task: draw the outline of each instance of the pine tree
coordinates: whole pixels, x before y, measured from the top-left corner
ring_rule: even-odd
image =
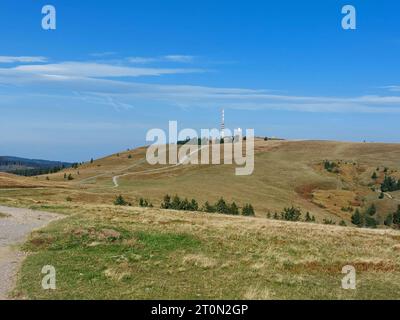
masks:
[[[366,215],[365,218],[365,226],[368,228],[376,228],[378,224],[377,222],[373,217]]]
[[[385,225],[389,227],[393,224],[393,214],[388,214],[385,219],[384,222]]]
[[[175,195],[172,200],[171,205],[171,209],[177,210],[181,210],[182,206],[181,205],[181,201],[179,197],[180,196]]]
[[[203,206],[202,212],[203,211],[209,213],[214,213],[216,210],[214,206],[210,205],[208,201],[206,201],[204,205]]]
[[[245,205],[242,210],[242,215],[245,216],[255,216],[255,214],[253,206],[250,204],[245,204]]]
[[[375,171],[374,171],[371,177],[373,180],[376,180],[378,177]]]
[[[185,199],[180,202],[180,205],[179,205],[177,210],[180,210],[191,211],[191,208],[190,203],[186,197]]]
[[[366,214],[371,215],[369,216],[373,216],[376,212],[376,208],[374,204],[370,204],[372,205],[366,210]]]
[[[235,202],[233,202],[230,207],[230,214],[233,215],[239,215],[239,209]]]
[[[168,194],[164,196],[164,199],[161,205],[161,208],[164,209],[170,209],[171,207],[171,198]]]
[[[359,226],[357,227],[362,227],[364,223],[363,218],[358,208],[357,208],[355,212],[351,217],[351,221],[353,224]]]
[[[142,207],[153,207],[153,205],[146,199],[140,198],[139,201],[139,206]]]
[[[301,216],[301,210],[292,206],[291,208],[284,208],[283,212],[281,214],[282,219],[288,221],[299,221]]]
[[[229,212],[230,211],[228,206],[223,198],[220,198],[215,205],[216,211],[216,212],[224,214],[228,214]]]
[[[394,224],[398,227],[400,227],[400,205],[399,205],[396,212],[393,215],[393,224]]]
[[[393,177],[391,177],[386,175],[382,184],[381,185],[381,191],[384,192],[389,192],[399,190],[400,185],[398,180],[397,182]]]
[[[312,219],[310,214],[307,210],[305,218],[305,222],[311,222],[312,220]]]
[[[194,211],[198,211],[198,206],[199,208],[197,201],[194,199],[192,199],[191,202],[191,210]]]
[[[123,195],[119,195],[119,197],[118,195],[114,201],[114,205],[124,206],[128,204],[122,196]]]

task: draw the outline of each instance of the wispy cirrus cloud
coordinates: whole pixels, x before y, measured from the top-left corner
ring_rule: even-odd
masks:
[[[392,92],[400,92],[400,85],[391,85],[389,86],[380,87],[383,89],[386,89]]]
[[[55,80],[59,79],[76,78],[102,78],[125,77],[158,76],[169,74],[196,73],[205,72],[205,70],[199,69],[169,68],[134,67],[103,63],[89,62],[60,62],[62,63],[46,64],[36,64],[20,65],[9,68],[0,68],[0,76],[3,76],[3,80],[7,80],[7,77],[29,75],[38,77],[40,76]]]
[[[150,63],[160,61],[156,58],[146,57],[129,57],[125,59],[130,63],[143,64]]]
[[[0,56],[0,63],[31,63],[46,62],[47,60],[47,58],[42,56]]]
[[[155,62],[165,62],[186,63],[190,63],[194,62],[195,58],[195,56],[189,55],[177,55],[173,54],[175,55],[167,55],[155,57],[143,57],[137,56],[139,57],[128,57],[126,60],[132,63],[139,63],[143,64]]]
[[[184,63],[188,63],[193,62],[193,61],[195,58],[194,56],[188,55],[166,55],[168,56],[164,56],[164,59],[168,61]]]
[[[112,56],[116,54],[117,54],[117,52],[111,51],[106,51],[104,52],[99,52],[91,53],[90,56],[95,57],[105,57]]]
[[[118,63],[78,62],[65,62],[46,64],[23,64],[7,68],[0,68],[0,84],[13,86],[37,93],[56,92],[63,95],[65,100],[69,97],[92,103],[107,104],[116,109],[123,109],[142,106],[147,104],[166,105],[184,108],[192,107],[217,108],[225,107],[246,110],[281,110],[307,112],[346,113],[400,113],[400,96],[394,95],[368,95],[349,97],[304,96],[285,94],[277,94],[267,90],[259,90],[239,88],[225,88],[189,85],[147,84],[133,81],[129,78],[145,76],[160,76],[170,74],[195,73],[207,71],[201,69],[179,68],[134,67]],[[392,85],[391,90],[396,92],[396,87]]]

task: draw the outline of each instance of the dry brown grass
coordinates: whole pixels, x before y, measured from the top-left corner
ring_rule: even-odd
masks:
[[[190,254],[192,255],[188,255],[183,258],[183,264],[188,264],[203,268],[211,268],[216,266],[218,262],[214,259],[206,256],[202,254]]]
[[[62,210],[69,213],[70,217],[35,235],[29,245],[37,254],[29,257],[23,269],[24,283],[20,283],[20,291],[32,298],[108,298],[183,299],[187,298],[280,299],[316,299],[357,298],[361,299],[396,298],[400,288],[400,256],[398,248],[400,232],[392,230],[371,230],[312,224],[275,221],[262,218],[250,218],[142,208],[70,204]],[[58,266],[59,274],[67,274],[58,282],[59,290],[51,295],[40,289],[34,271],[45,262],[50,261]],[[342,269],[346,265],[353,265],[357,272],[357,292],[348,292],[341,289]],[[105,226],[120,233],[120,239],[98,238]],[[34,240],[42,238],[46,241]],[[80,270],[77,274],[72,270]]]
[[[254,174],[248,177],[239,177],[234,175],[234,166],[229,165],[209,166],[211,165],[171,167],[167,166],[151,166],[144,161],[146,148],[140,148],[112,155],[81,166],[77,169],[69,169],[49,176],[50,182],[43,176],[13,185],[30,187],[36,186],[49,187],[46,191],[35,190],[4,192],[0,201],[11,201],[11,198],[25,202],[29,199],[43,203],[61,203],[68,197],[75,203],[95,203],[110,204],[117,195],[122,194],[127,201],[137,204],[140,197],[146,198],[158,207],[165,194],[177,194],[182,197],[195,198],[201,204],[206,201],[213,202],[222,196],[228,201],[234,201],[240,205],[250,203],[255,207],[257,216],[264,216],[268,213],[281,212],[284,207],[293,205],[311,213],[320,222],[324,219],[331,219],[337,222],[343,219],[349,224],[351,213],[341,211],[342,206],[366,206],[373,202],[378,207],[379,215],[384,216],[396,207],[397,202],[388,199],[378,200],[378,193],[372,191],[368,185],[372,182],[371,178],[372,172],[378,167],[382,168],[378,175],[383,178],[383,168],[387,166],[394,176],[399,173],[400,144],[349,143],[326,141],[269,141],[257,140],[255,147],[256,153]],[[329,173],[321,166],[324,160],[340,162],[340,175]],[[113,187],[112,176],[121,175],[118,188]],[[73,175],[74,181],[64,181],[64,173]],[[54,189],[50,186],[68,186],[67,190]],[[160,171],[148,172],[155,168],[165,168]]]
[[[0,189],[5,188],[32,188],[55,187],[66,187],[66,185],[59,184],[55,184],[38,178],[32,178],[17,176],[12,174],[4,173],[0,172]]]

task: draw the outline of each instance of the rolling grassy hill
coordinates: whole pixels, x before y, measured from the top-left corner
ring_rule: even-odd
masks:
[[[350,207],[363,210],[373,203],[377,209],[377,219],[382,221],[386,214],[395,210],[400,200],[399,191],[389,193],[380,200],[379,186],[386,174],[399,178],[400,144],[347,143],[323,141],[269,141],[257,140],[254,175],[241,177],[235,176],[233,165],[151,166],[144,161],[145,148],[126,151],[53,174],[29,178],[0,174],[0,203],[13,206],[21,206],[64,213],[67,217],[34,234],[24,247],[30,253],[23,266],[14,296],[28,298],[71,298],[203,299],[225,298],[240,299],[398,299],[400,290],[400,232],[381,225],[377,230],[335,226],[321,224],[323,219],[344,220],[350,225],[351,212],[344,210]],[[256,218],[157,209],[166,193],[196,199],[200,202],[217,200],[221,196],[240,205],[250,202],[256,209]],[[318,223],[285,222],[265,218],[269,212],[279,211],[292,205],[314,214]],[[52,293],[40,289],[41,266],[50,263],[57,268],[57,290]],[[352,264],[357,270],[357,291],[342,290],[341,285],[341,267]],[[132,203],[132,207],[122,207],[111,205],[119,194]],[[155,208],[137,208],[140,196],[154,203]],[[326,170],[325,160],[335,164],[333,170]],[[65,179],[71,174],[72,180]],[[372,179],[374,171],[377,177]]]
[[[0,156],[0,172],[6,172],[29,176],[32,175],[36,175],[45,172],[55,171],[54,169],[58,170],[62,168],[66,168],[71,166],[73,164],[59,161],[53,161],[33,159],[29,159],[17,157],[7,156]]]
[[[399,202],[395,191],[393,200],[386,197],[379,199],[378,189],[386,173],[399,179],[400,165],[400,144],[362,143],[348,143],[328,141],[270,141],[256,140],[255,170],[251,176],[235,176],[233,165],[215,165],[151,166],[145,160],[145,147],[116,154],[81,165],[77,169],[69,168],[55,174],[36,177],[29,181],[68,185],[68,189],[61,193],[54,189],[48,190],[45,197],[41,192],[38,196],[42,201],[64,202],[67,196],[74,202],[111,204],[116,195],[121,194],[134,205],[138,203],[140,197],[148,198],[157,208],[165,194],[194,198],[201,203],[207,201],[214,202],[222,196],[228,201],[235,201],[240,206],[250,202],[255,208],[257,216],[264,217],[275,212],[281,212],[284,207],[293,206],[301,208],[304,212],[309,211],[320,223],[324,218],[338,222],[342,220],[349,222],[351,214],[346,208],[363,209],[373,203],[378,209],[378,219],[383,220],[386,215],[396,209]],[[337,163],[338,168],[337,172],[330,172],[324,169],[325,160]],[[371,178],[374,170],[379,177],[375,180]],[[73,180],[69,181],[64,178],[71,174]],[[118,187],[112,181],[117,179]],[[8,191],[2,191],[5,196]]]
[[[67,218],[58,221],[43,230],[35,232],[23,248],[30,253],[23,265],[14,296],[20,298],[47,299],[398,299],[400,290],[400,232],[392,230],[373,230],[315,224],[286,222],[260,218],[252,218],[144,208],[121,207],[106,205],[80,205],[66,204],[62,206],[37,205],[36,208],[67,213]],[[49,263],[57,269],[57,290],[41,290],[41,268]],[[354,266],[357,273],[357,290],[343,290],[341,286],[342,268],[345,264]]]

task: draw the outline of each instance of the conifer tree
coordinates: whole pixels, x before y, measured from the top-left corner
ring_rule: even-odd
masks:
[[[351,217],[351,221],[353,224],[359,226],[357,227],[362,227],[364,223],[363,218],[358,208],[357,208],[355,212]]]

